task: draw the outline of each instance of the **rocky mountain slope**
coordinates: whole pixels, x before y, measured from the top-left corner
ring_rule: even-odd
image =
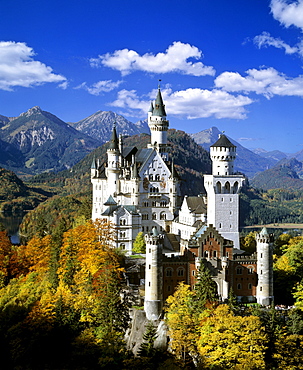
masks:
[[[237,158],[235,162],[235,170],[244,173],[247,177],[251,178],[258,172],[263,171],[273,166],[278,160],[271,158],[265,158],[255,153],[244,147],[233,139],[229,137],[230,141],[237,146]],[[191,136],[195,141],[197,143],[209,151],[210,146],[217,141],[219,136],[222,132],[215,127],[212,128],[204,130],[194,134],[191,134]]]
[[[303,162],[299,161],[294,158],[290,159],[285,159],[281,161],[276,165],[272,168],[262,172],[256,175],[251,181],[251,185],[257,188],[265,190],[278,188],[287,189],[303,189]]]
[[[48,112],[43,111],[38,107],[34,107],[23,113],[19,117],[9,120],[2,118],[3,125],[0,130],[0,138],[2,142],[6,142],[7,146],[1,149],[1,164],[7,168],[15,169],[15,166],[20,169],[26,170],[31,173],[36,173],[53,170],[56,171],[71,167],[100,144],[98,140],[92,138],[78,131],[55,116]],[[5,159],[4,155],[6,151],[8,157],[10,157],[12,147],[20,157],[20,159],[17,164],[9,161],[9,158]]]
[[[112,131],[113,125],[115,122],[116,124],[117,133],[120,134],[130,136],[142,133],[149,133],[149,129],[147,124],[147,120],[139,121],[135,124],[129,121],[122,116],[118,114],[111,111],[98,111],[90,116],[78,122],[74,123],[70,123],[74,128],[83,133],[97,139],[101,142],[104,143],[110,139]]]

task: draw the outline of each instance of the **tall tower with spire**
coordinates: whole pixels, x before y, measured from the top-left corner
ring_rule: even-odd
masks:
[[[212,175],[204,175],[204,185],[207,192],[207,221],[208,225],[212,224],[224,238],[234,241],[234,248],[240,249],[239,236],[239,191],[244,181],[244,176],[240,175],[234,174],[234,161],[236,157],[236,148],[225,135],[221,135],[217,141],[210,148],[210,154],[212,162]]]
[[[107,174],[108,184],[107,182],[108,190],[108,196],[112,195],[115,196],[118,191],[119,183],[119,177],[120,169],[119,160],[120,158],[119,143],[116,130],[115,123],[114,125],[111,138],[107,152],[108,163],[107,170]]]
[[[160,87],[159,85],[157,95],[154,105],[152,102],[148,114],[148,123],[151,133],[151,142],[148,146],[155,148],[160,154],[164,160],[168,160],[168,152],[167,137],[167,133],[169,125],[169,121],[166,118],[166,112],[161,93]]]

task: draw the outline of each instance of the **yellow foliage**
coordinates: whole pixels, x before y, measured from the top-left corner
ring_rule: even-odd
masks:
[[[264,355],[267,343],[267,337],[264,328],[262,328],[259,318],[254,316],[236,316],[232,313],[227,305],[220,305],[214,310],[209,310],[204,312],[201,316],[200,334],[196,344],[203,363],[207,367],[218,367],[226,369],[265,369]]]
[[[196,319],[193,310],[192,298],[194,294],[190,289],[189,285],[182,283],[181,282],[173,295],[169,296],[166,302],[167,322],[169,329],[169,334],[171,341],[170,345],[172,350],[173,350],[178,358],[182,358],[184,354],[195,350],[195,345],[197,337],[196,326]]]
[[[298,370],[303,369],[303,335],[298,335],[294,334],[290,335],[284,334],[277,339],[275,343],[275,352],[273,356],[278,366],[277,369],[286,370]]]
[[[35,271],[41,273],[47,272],[49,266],[51,241],[52,239],[50,235],[43,237],[42,239],[36,236],[32,238],[24,248],[24,254],[29,263],[29,267],[30,271]]]

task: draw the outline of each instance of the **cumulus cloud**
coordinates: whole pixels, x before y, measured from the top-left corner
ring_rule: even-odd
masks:
[[[243,77],[238,72],[224,72],[215,79],[215,86],[229,92],[242,92],[246,93],[253,92],[257,94],[261,94],[269,98],[275,95],[286,96],[296,96],[303,97],[303,76],[299,76],[295,78],[290,78],[279,72],[273,68],[259,69],[251,69],[246,72],[247,76]]]
[[[102,93],[111,91],[118,87],[123,81],[116,81],[116,82],[109,80],[102,80],[104,81],[99,81],[90,86],[89,87],[85,81],[74,89],[83,89],[87,91],[89,93],[96,96],[100,95]]]
[[[198,60],[202,58],[202,52],[197,47],[180,42],[175,42],[169,46],[165,52],[156,54],[148,53],[141,56],[136,51],[127,49],[117,50],[113,53],[108,53],[95,58],[90,59],[91,66],[97,67],[101,65],[120,71],[122,75],[126,75],[137,70],[153,73],[164,73],[175,72],[188,75],[199,76],[209,75],[213,76],[215,72],[214,68],[210,66],[206,66],[201,62],[194,62],[187,60],[191,58]]]
[[[303,47],[302,43],[300,43],[293,47],[289,45],[279,38],[275,38],[271,36],[268,32],[263,32],[262,34],[254,37],[253,41],[259,48],[271,46],[274,47],[281,49],[284,49],[285,53],[288,54],[293,54],[297,53],[301,55],[302,57],[303,53]]]
[[[30,87],[48,82],[63,83],[67,80],[64,76],[53,73],[52,67],[47,66],[41,62],[33,59],[35,54],[32,48],[21,42],[17,42],[7,41],[9,42],[0,41],[0,89],[10,91],[15,87],[19,86],[26,87]]]
[[[253,102],[250,98],[241,95],[235,96],[223,91],[215,89],[213,90],[206,90],[195,88],[191,88],[184,90],[173,92],[170,88],[162,90],[162,94],[168,111],[170,115],[185,117],[189,119],[212,117],[219,118],[225,118],[242,119],[246,118],[245,107]],[[150,100],[142,99],[138,96],[135,90],[123,90],[118,93],[118,99],[110,105],[126,109],[140,109],[145,115],[150,105]],[[155,98],[156,94],[155,90],[149,95]]]
[[[299,0],[290,2],[287,0],[272,0],[270,6],[273,17],[286,27],[295,26],[299,28],[303,31],[303,0]]]

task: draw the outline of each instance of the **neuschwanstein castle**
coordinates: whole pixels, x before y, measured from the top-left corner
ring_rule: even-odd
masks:
[[[204,184],[207,194],[199,196],[185,196],[181,203],[180,179],[169,156],[169,146],[167,142],[167,133],[169,124],[159,87],[155,102],[151,104],[148,114],[148,123],[151,134],[150,144],[145,149],[124,146],[122,136],[118,137],[114,126],[107,154],[107,163],[100,164],[98,160],[93,161],[91,168],[91,180],[93,187],[93,202],[92,219],[105,218],[111,222],[116,231],[115,247],[125,250],[128,254],[132,254],[132,245],[138,233],[142,230],[146,235],[145,292],[146,310],[150,317],[156,316],[161,310],[163,302],[173,291],[181,280],[193,286],[195,281],[195,275],[202,257],[208,265],[218,286],[218,292],[222,299],[228,298],[228,290],[232,287],[236,295],[249,301],[257,300],[260,304],[269,304],[273,298],[272,257],[271,240],[265,228],[257,237],[257,252],[251,256],[240,251],[239,236],[239,192],[245,179],[243,175],[234,174],[234,161],[236,157],[236,148],[224,134],[209,148],[212,164],[212,175],[204,175]]]

